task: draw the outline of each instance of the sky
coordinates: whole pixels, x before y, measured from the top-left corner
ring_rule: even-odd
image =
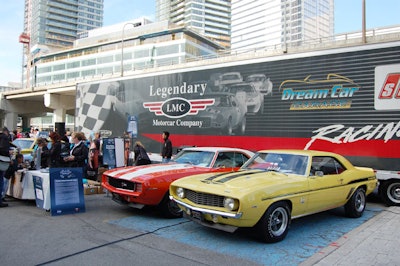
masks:
[[[23,29],[24,0],[16,0],[10,1],[2,0],[0,14],[0,86],[7,86],[9,82],[21,83],[22,55],[22,44],[19,43],[18,38]],[[115,24],[144,16],[154,21],[155,11],[155,0],[104,0],[104,26]],[[366,28],[368,29],[396,25],[400,25],[400,0],[366,0]],[[362,30],[362,0],[334,0],[335,4],[335,34]]]

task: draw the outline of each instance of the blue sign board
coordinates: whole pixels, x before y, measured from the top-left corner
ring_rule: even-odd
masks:
[[[103,146],[103,164],[109,166],[107,167],[111,168],[115,167],[116,163],[115,148],[115,139],[113,138],[104,138],[102,148]]]
[[[83,168],[78,167],[76,168],[50,168],[50,186],[51,208],[51,215],[57,215],[70,214],[82,212],[85,212],[84,196],[83,189]]]
[[[137,124],[137,120],[136,116],[129,116],[128,119],[128,124],[127,131],[129,134],[131,138],[137,138],[137,131],[138,133]]]
[[[35,176],[34,174],[33,179],[33,181],[35,190],[35,194],[36,206],[40,208],[44,208],[44,197],[45,197],[43,189],[43,178],[39,176]]]

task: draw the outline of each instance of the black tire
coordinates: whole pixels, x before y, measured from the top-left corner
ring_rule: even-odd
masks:
[[[174,201],[170,200],[169,195],[169,193],[167,193],[164,197],[160,204],[159,208],[162,215],[167,218],[181,218],[183,214],[183,212]]]
[[[366,206],[366,197],[365,190],[362,188],[358,188],[353,194],[344,207],[345,207],[345,213],[347,217],[353,218],[357,218],[362,216]]]
[[[381,182],[378,189],[379,195],[384,203],[389,206],[400,206],[400,180],[387,180],[389,181],[385,181]]]
[[[283,202],[276,202],[270,206],[261,218],[257,224],[255,229],[257,234],[261,241],[268,243],[273,243],[281,241],[285,238],[288,232],[291,220],[291,216],[290,209],[287,203]]]

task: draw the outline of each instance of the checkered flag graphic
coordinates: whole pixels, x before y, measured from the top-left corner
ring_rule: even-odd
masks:
[[[92,132],[96,132],[100,130],[104,124],[113,108],[113,102],[115,102],[115,93],[110,92],[110,83],[103,83],[99,84],[82,85],[77,91],[77,112],[76,123],[78,131],[82,131],[87,135]]]

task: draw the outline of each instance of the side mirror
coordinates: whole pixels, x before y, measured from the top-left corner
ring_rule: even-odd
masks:
[[[322,177],[324,175],[323,171],[315,171],[315,176]]]

